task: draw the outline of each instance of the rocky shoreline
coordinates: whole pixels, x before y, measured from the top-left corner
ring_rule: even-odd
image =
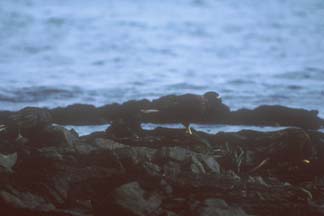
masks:
[[[260,132],[249,130],[212,134],[192,130],[192,134],[188,134],[185,129],[172,129],[160,127],[153,130],[144,130],[128,123],[127,119],[138,114],[138,110],[151,110],[159,108],[156,101],[143,100],[105,106],[97,108],[90,105],[76,105],[44,111],[35,109],[26,113],[0,112],[0,123],[7,127],[0,132],[0,212],[5,215],[42,216],[100,216],[107,215],[130,216],[161,216],[272,215],[324,215],[324,133],[314,130],[322,126],[323,120],[317,117],[317,112],[276,106],[264,106],[251,110],[232,111],[221,103],[214,104],[212,111],[206,116],[204,112],[199,113],[200,107],[194,110],[198,115],[190,118],[190,122],[215,123],[293,126],[286,129],[272,132]],[[90,124],[107,122],[113,120],[112,125],[104,132],[97,132],[84,136],[79,136],[77,132],[51,123],[70,124]],[[177,112],[169,109],[168,112],[154,112],[140,116],[140,122],[183,122],[183,117],[176,116]],[[47,111],[52,115],[52,121],[48,121]],[[196,100],[193,95],[188,95],[191,102]],[[15,115],[15,124],[9,123]],[[125,121],[113,118],[117,116]],[[24,126],[27,117],[28,126]]]
[[[181,123],[175,114],[177,110],[164,108],[170,105],[176,103],[180,104],[180,109],[185,110],[200,103],[202,96],[193,94],[187,94],[179,97],[172,95],[165,96],[151,101],[146,99],[138,100],[132,100],[121,104],[115,103],[98,107],[88,104],[75,104],[65,107],[54,108],[49,110],[53,118],[53,123],[64,125],[92,125],[103,124],[112,121],[115,116],[120,116],[122,112],[130,114],[134,114],[139,110],[161,109],[165,112],[152,113],[142,116],[141,121],[148,123]],[[233,111],[219,99],[216,94],[212,99],[217,100],[211,106],[212,109],[204,115],[198,112],[191,113],[191,123],[216,124],[243,125],[272,126],[294,126],[309,129],[318,129],[324,126],[324,120],[318,117],[318,111],[293,108],[277,105],[264,105],[251,109],[247,109],[243,108],[235,111]],[[9,116],[17,113],[10,111],[0,111],[0,124],[6,124],[9,120]]]

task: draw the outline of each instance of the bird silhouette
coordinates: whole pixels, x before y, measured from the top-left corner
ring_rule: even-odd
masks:
[[[221,115],[229,112],[229,109],[226,105],[222,104],[221,98],[218,93],[214,92],[208,92],[203,95],[190,94],[178,95],[172,95],[164,96],[158,99],[152,101],[153,106],[154,110],[158,110],[160,112],[158,114],[162,121],[169,122],[178,122],[184,125],[185,129],[188,134],[192,135],[192,131],[190,127],[190,123],[195,122],[206,122],[210,121],[210,116],[215,116],[215,114]]]

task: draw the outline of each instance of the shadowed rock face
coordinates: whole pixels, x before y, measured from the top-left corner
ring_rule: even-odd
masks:
[[[230,120],[235,124],[261,125],[284,126],[294,126],[303,128],[316,129],[320,128],[323,124],[323,120],[318,117],[318,111],[313,110],[309,111],[304,109],[298,109],[290,108],[282,106],[269,105],[265,105],[256,108],[253,110],[242,109],[231,113]]]
[[[139,215],[137,216],[153,215],[157,212],[161,205],[162,201],[162,197],[160,197],[158,193],[150,193],[146,191],[140,186],[138,182],[130,182],[119,187],[114,190],[107,198],[101,206],[102,210],[97,209],[97,215],[101,215],[103,216],[107,214],[108,209],[111,214],[118,215]]]
[[[80,104],[73,104],[75,105],[71,105],[64,108],[56,108],[51,110],[52,115],[55,120],[54,122],[59,124],[66,125],[84,125],[101,124],[105,122],[103,118],[100,115],[97,108],[96,107],[92,105]]]
[[[38,129],[43,128],[51,124],[53,120],[52,116],[48,110],[46,109],[39,108],[35,107],[27,107],[10,116],[11,121],[12,119],[12,124],[13,124],[22,129]]]
[[[150,131],[143,130],[139,136],[117,137],[113,130],[108,133],[95,133],[88,136],[80,137],[73,131],[60,126],[49,126],[34,133],[32,137],[38,137],[19,144],[4,133],[0,138],[0,212],[6,215],[91,216],[116,215],[133,216],[158,216],[171,215],[175,216],[256,215],[300,215],[304,216],[321,215],[324,181],[324,170],[322,165],[324,158],[324,134],[320,132],[293,128],[272,132],[259,132],[248,130],[238,132],[211,134],[195,131],[189,136],[184,130],[160,128]]]
[[[36,132],[43,130],[45,128],[53,123],[53,119],[51,114],[48,109],[43,108],[31,107],[27,107],[23,109],[22,109],[15,113],[10,114],[7,118],[7,120],[5,124],[6,125],[6,129],[12,137],[16,136],[16,137],[20,134],[27,137],[30,136]]]

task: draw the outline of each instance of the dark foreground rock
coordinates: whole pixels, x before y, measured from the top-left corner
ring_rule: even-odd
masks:
[[[63,127],[50,125],[27,136],[24,142],[17,140],[4,131],[0,132],[0,215],[79,216],[100,216],[107,215],[130,216],[201,216],[232,215],[238,216],[255,215],[306,215],[323,215],[324,197],[324,134],[316,131],[293,128],[272,132],[259,132],[247,130],[231,133],[208,134],[196,131],[191,135],[187,134],[184,129],[173,129],[159,128],[150,131],[142,130],[137,137],[128,132],[123,136],[117,135],[123,128],[116,125],[114,130],[108,129],[106,133],[95,133],[81,138],[74,130],[68,130]]]

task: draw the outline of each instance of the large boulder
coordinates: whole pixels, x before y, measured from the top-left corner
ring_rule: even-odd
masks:
[[[69,130],[62,126],[57,125],[53,125],[48,127],[42,131],[38,133],[36,133],[30,138],[30,142],[29,145],[36,147],[46,147],[50,146],[63,147],[74,148],[77,143],[78,143],[79,137],[79,136],[75,130],[71,129]]]
[[[6,136],[17,140],[21,139],[25,137],[29,138],[35,136],[33,135],[39,133],[53,123],[52,115],[49,110],[45,108],[31,107],[27,107],[11,114],[8,118],[5,125],[6,130],[5,131]]]
[[[53,120],[50,112],[48,109],[35,107],[27,107],[20,110],[16,113],[10,116],[11,121],[12,119],[12,124],[13,124],[18,127],[22,130],[34,130],[41,129],[51,124]]]
[[[19,191],[13,188],[8,188],[0,191],[0,205],[6,206],[10,206],[15,208],[28,209],[36,209],[39,211],[45,211],[54,210],[56,206],[54,206],[45,199],[41,197],[26,191]]]
[[[211,156],[199,153],[193,152],[187,149],[179,147],[163,147],[159,150],[158,150],[154,159],[156,161],[160,164],[166,164],[167,170],[172,170],[174,169],[179,171],[179,169],[175,169],[179,166],[181,167],[181,170],[186,170],[196,174],[204,174],[208,173],[219,174],[220,172],[220,167],[217,161]],[[178,172],[173,172],[176,173]]]
[[[15,153],[8,155],[0,154],[0,167],[4,168],[5,169],[10,171],[16,163],[17,159],[17,153]]]
[[[150,192],[146,191],[142,188],[138,182],[130,182],[119,187],[113,191],[110,195],[101,205],[97,207],[95,216],[101,216],[109,214],[113,215],[124,216],[141,216],[154,215],[154,213],[158,211],[162,202],[162,199],[160,195],[154,192]]]
[[[237,207],[233,207],[228,205],[225,201],[220,199],[215,199],[211,198],[203,201],[196,210],[197,216],[248,216],[241,208]]]

